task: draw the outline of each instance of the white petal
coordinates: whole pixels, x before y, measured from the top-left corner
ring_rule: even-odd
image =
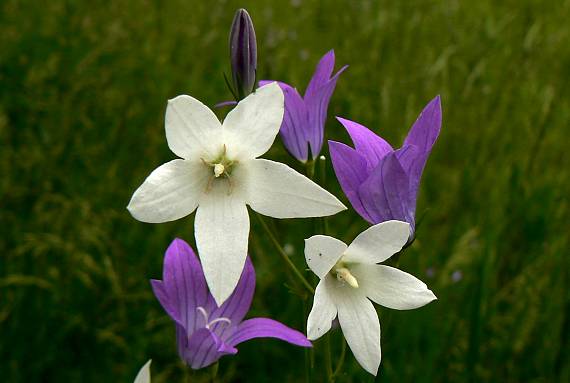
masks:
[[[330,289],[335,287],[331,285],[331,277],[327,276],[319,282],[315,290],[313,305],[307,321],[307,336],[309,340],[316,340],[330,330],[332,323],[337,314],[337,310],[335,304],[330,295]]]
[[[409,224],[401,221],[391,220],[374,225],[358,235],[349,246],[346,252],[345,261],[350,262],[372,264],[383,262],[394,254],[401,250],[407,241],[410,233],[409,228]]]
[[[265,215],[277,218],[294,218],[330,216],[347,208],[333,195],[306,177],[284,164],[263,159],[257,159],[248,162],[244,176],[247,176],[247,185],[248,191],[247,202],[253,210]]]
[[[221,149],[222,131],[220,122],[214,113],[206,106],[199,101],[188,95],[182,95],[168,101],[165,119],[165,127],[167,140],[169,147],[176,155],[185,159],[190,159],[197,160],[200,158],[212,159],[216,157]]]
[[[278,84],[274,82],[261,87],[241,101],[233,110],[229,112],[223,123],[224,133],[226,137],[230,157],[243,160],[256,158],[268,151],[278,134],[283,117],[284,109],[284,95]]]
[[[414,309],[425,305],[437,298],[433,293],[423,282],[412,275],[395,268],[383,265],[354,265],[351,270],[359,282],[362,290],[371,300],[383,306],[394,309],[403,310]]]
[[[337,287],[333,291],[333,298],[338,310],[338,316],[339,322],[346,340],[355,357],[361,366],[369,373],[376,375],[381,361],[380,334],[380,325],[377,313],[373,305],[360,290],[351,287],[347,285],[343,285],[337,281]]]
[[[162,165],[152,172],[134,193],[127,207],[132,216],[141,222],[158,223],[176,220],[193,212],[197,206],[200,198],[206,188],[209,173],[203,164],[177,159]]]
[[[235,191],[229,194],[224,180],[216,180],[211,190],[201,200],[195,218],[195,233],[196,243],[206,279],[211,293],[219,306],[230,296],[237,284],[243,270],[247,253],[250,224],[246,204],[240,197],[239,193]]]
[[[151,383],[150,366],[152,360],[148,360],[144,366],[140,369],[134,381],[134,383]]]
[[[305,240],[305,255],[306,261],[310,269],[321,279],[327,274],[340,258],[348,247],[345,243],[332,237],[323,235],[316,235]]]

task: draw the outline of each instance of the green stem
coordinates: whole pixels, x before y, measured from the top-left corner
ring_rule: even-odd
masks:
[[[339,374],[342,368],[345,359],[346,351],[346,342],[343,337],[342,340],[342,346],[341,353],[337,366],[332,375],[331,381],[334,381],[335,377]]]
[[[330,332],[326,334],[324,341],[326,350],[325,351],[325,365],[327,377],[329,382],[333,383],[333,373],[332,366],[331,351]]]
[[[275,237],[273,233],[265,221],[260,214],[256,213],[256,215],[263,228],[266,232],[270,240],[273,244],[281,256],[296,276],[300,281],[307,289],[311,294],[314,294],[314,289],[301,272],[295,265],[291,260]]]

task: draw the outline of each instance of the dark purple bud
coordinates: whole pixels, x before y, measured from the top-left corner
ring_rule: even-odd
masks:
[[[232,77],[234,90],[239,99],[243,99],[253,91],[255,83],[257,60],[257,50],[255,33],[252,20],[248,13],[245,9],[239,9],[235,14],[230,33],[229,41],[230,49],[230,56],[232,71]]]

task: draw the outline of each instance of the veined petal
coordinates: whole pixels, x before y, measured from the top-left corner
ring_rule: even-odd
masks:
[[[139,221],[151,223],[160,223],[179,219],[191,213],[196,209],[199,200],[207,185],[208,174],[201,163],[177,159],[166,163],[154,170],[134,193],[127,207],[132,216]]]
[[[335,63],[335,57],[334,50],[331,49],[322,57],[316,67],[313,75],[309,83],[305,92],[305,98],[314,96],[322,86],[326,84],[329,80],[333,71]]]
[[[225,344],[212,332],[204,327],[194,332],[190,338],[184,353],[184,360],[190,365],[192,369],[199,369],[210,365],[218,360],[224,355],[237,353],[236,349]]]
[[[215,324],[210,328],[225,342],[228,336],[243,319],[250,308],[255,288],[255,271],[250,257],[246,257],[246,262],[239,281],[234,291],[221,307],[212,312],[210,320],[214,320],[221,317],[231,320],[231,326],[221,321]]]
[[[342,143],[329,140],[329,150],[334,170],[343,191],[349,200],[356,212],[369,222],[373,224],[373,220],[365,209],[362,201],[358,192],[361,185],[365,182],[368,177],[367,164],[365,159],[352,148]]]
[[[322,235],[315,235],[305,240],[305,255],[306,261],[309,267],[321,280],[332,268],[341,257],[347,248],[347,245],[343,242],[333,237]]]
[[[292,344],[304,347],[311,347],[312,345],[302,333],[286,326],[280,322],[267,318],[252,318],[254,319],[249,319],[239,324],[234,334],[228,338],[227,343],[233,347],[245,341],[256,338],[274,338],[282,340]]]
[[[222,305],[234,290],[242,273],[247,255],[248,237],[250,225],[247,209],[237,190],[228,194],[227,186],[223,184],[224,180],[216,180],[211,190],[204,195],[200,202],[195,219],[195,238],[208,287],[218,306]]]
[[[437,96],[427,104],[411,128],[404,142],[403,146],[408,145],[415,145],[423,152],[430,152],[440,132],[442,121],[441,103],[440,96]]]
[[[373,223],[377,223],[389,220],[400,220],[412,223],[414,220],[413,209],[410,205],[410,188],[408,176],[397,159],[396,153],[392,152],[383,157],[366,181],[360,185],[358,192],[364,207],[371,218]]]
[[[139,371],[134,381],[134,383],[151,383],[150,367],[152,360],[148,360],[142,367]]]
[[[313,305],[307,321],[307,335],[310,340],[316,340],[330,330],[333,321],[337,315],[337,309],[332,297],[332,289],[335,288],[334,284],[335,282],[333,277],[327,274],[318,284],[315,290]]]
[[[409,235],[409,224],[405,222],[392,220],[377,224],[360,233],[348,247],[345,253],[344,259],[346,262],[361,263],[369,265],[382,262],[389,258],[403,247],[408,239]]]
[[[165,119],[165,127],[167,140],[169,147],[173,153],[182,158],[187,159],[198,160],[202,157],[210,158],[216,156],[219,144],[214,138],[221,137],[221,123],[213,112],[206,106],[199,101],[192,97],[187,95],[182,95],[168,101]]]
[[[438,298],[433,293],[423,282],[412,275],[395,268],[383,265],[364,265],[361,264],[352,266],[351,270],[359,282],[362,290],[366,296],[375,302],[385,307],[401,310],[415,309],[423,306]]]
[[[377,313],[373,305],[363,293],[360,289],[355,289],[345,285],[339,285],[333,291],[333,298],[338,310],[338,319],[345,338],[358,363],[368,372],[376,376],[381,360],[380,335],[380,325]]]
[[[244,175],[247,179],[247,202],[253,210],[265,215],[277,218],[294,218],[330,216],[347,208],[333,195],[306,177],[284,164],[264,159],[257,159],[248,162]]]
[[[290,154],[298,160],[304,162],[308,159],[309,136],[308,127],[308,120],[307,109],[304,101],[296,89],[287,84],[279,81],[278,83],[284,94],[284,112],[283,121],[280,130],[280,134],[284,145]],[[268,82],[260,81],[260,85]]]
[[[284,95],[277,83],[271,83],[258,89],[240,102],[227,116],[223,123],[224,139],[228,141],[229,156],[240,160],[253,159],[267,152],[274,141],[283,120],[284,108]]]
[[[173,309],[179,316],[179,320],[172,318],[182,325],[188,334],[192,334],[198,326],[197,321],[198,312],[197,307],[209,308],[213,304],[212,299],[208,292],[202,268],[192,248],[184,241],[177,238],[171,243],[166,252],[164,261],[163,274],[163,285]],[[158,293],[160,289],[155,289],[155,296],[159,297]],[[163,304],[166,311],[170,314],[167,307]]]
[[[389,143],[364,126],[355,122],[343,118],[337,117],[337,120],[345,127],[351,138],[355,146],[356,151],[366,159],[367,163],[367,170],[369,174],[373,169],[385,155],[393,151],[393,150]]]
[[[182,326],[185,326],[185,324],[182,320],[179,312],[178,305],[172,302],[168,294],[164,285],[163,281],[159,280],[151,279],[151,285],[154,294],[157,299],[163,308],[170,317],[176,322]]]
[[[327,116],[328,107],[332,94],[334,91],[338,77],[349,66],[344,66],[330,79],[329,79],[313,92],[308,88],[304,99],[308,114],[308,124],[306,128],[309,139],[313,159],[317,158],[321,150],[324,134],[324,129]]]

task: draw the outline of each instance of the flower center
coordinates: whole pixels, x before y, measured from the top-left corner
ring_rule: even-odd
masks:
[[[227,325],[231,325],[231,320],[225,317],[219,317],[212,320],[209,320],[209,316],[207,312],[203,307],[200,306],[195,309],[203,316],[205,324],[204,328],[211,330],[211,326],[215,325],[217,323],[226,323]]]
[[[212,169],[213,177],[211,177],[208,183],[206,191],[211,190],[212,186],[212,182],[216,179],[225,178],[229,183],[230,187],[229,192],[231,192],[232,184],[231,179],[231,175],[233,168],[239,161],[232,160],[227,157],[227,150],[226,145],[223,145],[222,151],[218,157],[211,161],[201,158],[203,164]]]
[[[340,282],[346,283],[353,288],[358,288],[359,286],[357,279],[354,277],[344,263],[340,262],[339,262],[332,270],[336,275],[337,280],[342,281]]]

